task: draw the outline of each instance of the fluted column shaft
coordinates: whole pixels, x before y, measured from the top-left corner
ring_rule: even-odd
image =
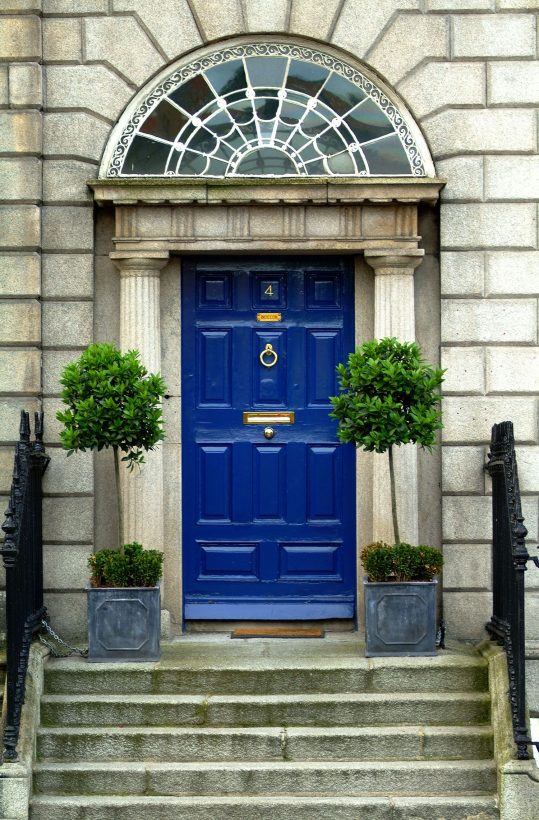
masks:
[[[160,292],[160,274],[168,259],[168,252],[156,252],[134,254],[111,253],[111,258],[120,271],[120,347],[123,352],[136,348],[140,353],[142,362],[151,374],[161,371]],[[133,471],[122,470],[121,476],[125,542],[139,541],[146,548],[163,550],[163,462],[162,449],[160,445],[154,450],[145,454],[145,462],[140,468],[135,467]]]
[[[415,341],[414,272],[425,252],[421,250],[397,250],[371,250],[365,254],[366,261],[375,271],[375,338],[393,337],[405,342]],[[418,477],[416,445],[409,444],[393,448],[394,458],[397,510],[401,541],[418,543]],[[391,513],[391,500],[388,457],[387,453],[374,455],[373,482],[373,540],[395,541]]]

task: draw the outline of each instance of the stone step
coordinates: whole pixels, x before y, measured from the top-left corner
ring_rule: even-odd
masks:
[[[39,729],[37,741],[38,757],[43,760],[160,761],[239,761],[243,760],[328,761],[369,761],[374,756],[379,760],[390,761],[487,759],[492,756],[492,732],[490,727],[432,727],[416,726],[399,728],[388,727],[368,728],[349,727],[341,728],[246,728],[242,729],[115,727],[79,729],[75,728]]]
[[[419,719],[424,725],[465,725],[483,723],[489,720],[490,701],[488,693],[452,693],[450,701],[445,693],[300,694],[252,696],[246,695],[197,696],[181,695],[108,695],[100,697],[85,695],[47,695],[42,697],[42,723],[48,725],[96,726],[141,725],[169,726],[196,725],[245,727],[250,726],[347,726],[416,725]]]
[[[466,761],[364,762],[247,762],[163,763],[89,762],[37,763],[34,768],[34,791],[38,794],[130,795],[141,796],[149,794],[165,796],[283,795],[358,796],[368,794],[372,796],[407,795],[495,794],[496,788],[496,769],[493,761]]]
[[[444,692],[487,691],[487,668],[485,662],[473,655],[440,652],[437,657],[365,659],[355,645],[328,642],[321,647],[309,647],[309,641],[291,641],[293,647],[274,647],[275,642],[261,642],[262,648],[254,647],[252,652],[245,652],[245,641],[229,641],[232,647],[225,644],[210,645],[206,643],[165,646],[160,664],[132,663],[120,664],[87,664],[84,660],[75,658],[56,660],[45,667],[45,692],[56,694],[186,694],[196,692],[202,694],[250,694],[370,692]]]
[[[330,820],[438,820],[442,817],[446,820],[497,820],[499,814],[493,797],[473,796],[385,797],[294,797],[290,796],[256,797],[104,797],[80,796],[55,796],[34,797],[31,803],[30,820],[132,820],[142,818],[146,820],[231,820]]]

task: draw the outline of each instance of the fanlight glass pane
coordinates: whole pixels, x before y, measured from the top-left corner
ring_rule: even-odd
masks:
[[[131,118],[117,143],[107,173],[108,177],[168,176],[261,177],[328,176],[426,176],[422,158],[409,127],[395,106],[373,82],[356,69],[329,54],[308,48],[277,42],[234,46],[214,52],[176,71],[154,88]]]

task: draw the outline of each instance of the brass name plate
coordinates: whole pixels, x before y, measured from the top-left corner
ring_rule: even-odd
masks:
[[[295,414],[293,411],[275,412],[253,412],[247,411],[243,413],[243,424],[295,424]]]
[[[258,322],[281,322],[281,313],[277,312],[272,312],[262,313],[257,313],[256,318]]]

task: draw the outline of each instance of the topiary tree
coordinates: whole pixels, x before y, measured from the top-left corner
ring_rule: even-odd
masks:
[[[164,438],[161,403],[167,387],[159,374],[149,374],[140,361],[140,354],[135,349],[123,354],[111,344],[91,344],[76,361],[70,363],[64,368],[60,381],[63,386],[62,399],[68,409],[57,412],[56,417],[65,427],[60,434],[62,443],[70,456],[74,451],[99,450],[112,447],[114,457],[120,550],[123,554],[124,531],[120,481],[120,456],[130,470],[144,462],[144,452],[152,449]]]
[[[430,450],[435,443],[437,430],[441,429],[440,397],[437,391],[443,380],[444,370],[432,367],[422,360],[419,346],[414,343],[399,342],[396,338],[367,341],[357,350],[349,355],[347,364],[339,364],[337,369],[341,394],[330,398],[333,408],[331,416],[339,421],[338,436],[342,442],[350,442],[366,451],[381,453],[388,452],[393,524],[396,544],[400,542],[396,503],[393,447],[414,442]]]

